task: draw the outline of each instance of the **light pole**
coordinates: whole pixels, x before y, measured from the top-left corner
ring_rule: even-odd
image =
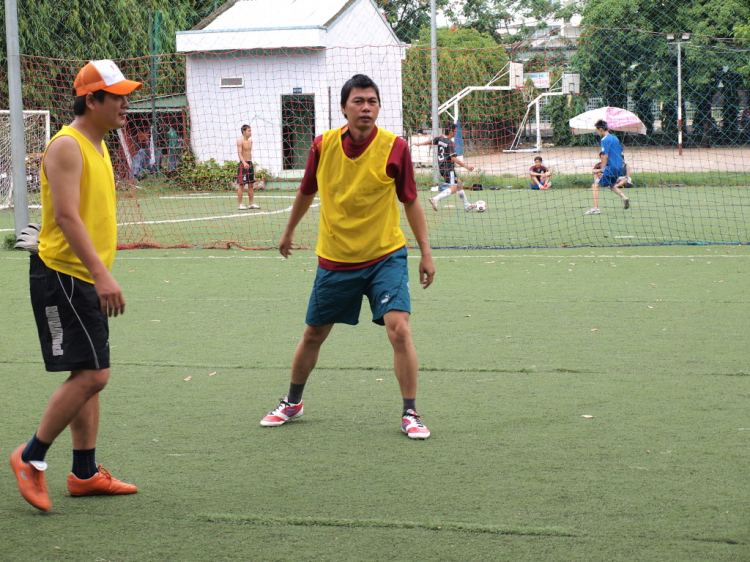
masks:
[[[673,42],[677,36],[676,44],[677,46],[677,91],[678,95],[677,108],[678,142],[678,154],[682,156],[683,138],[683,134],[682,130],[683,126],[682,113],[682,87],[681,64],[681,45],[682,41],[689,41],[690,37],[690,33],[682,33],[680,34],[667,34],[667,41]]]

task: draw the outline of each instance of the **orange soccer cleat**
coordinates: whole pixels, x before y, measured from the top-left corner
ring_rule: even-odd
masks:
[[[45,480],[44,471],[47,467],[46,463],[39,461],[32,461],[28,463],[22,461],[21,456],[26,445],[22,444],[13,452],[10,458],[10,464],[15,474],[20,492],[24,499],[38,510],[47,511],[51,509],[51,502],[48,495],[48,490]]]
[[[121,481],[114,478],[103,466],[99,465],[99,472],[89,479],[79,479],[73,473],[69,474],[67,482],[67,487],[68,493],[73,496],[118,495],[132,494],[138,491],[136,486]]]

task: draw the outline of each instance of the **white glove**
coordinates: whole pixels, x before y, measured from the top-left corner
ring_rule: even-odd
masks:
[[[41,227],[41,225],[37,223],[29,223],[21,232],[15,245],[15,249],[24,249],[34,254],[38,254],[39,234]]]

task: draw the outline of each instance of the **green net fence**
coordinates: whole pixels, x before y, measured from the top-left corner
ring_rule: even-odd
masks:
[[[433,246],[452,248],[494,248],[660,244],[737,244],[750,242],[750,151],[750,115],[748,95],[748,7],[733,2],[592,2],[565,5],[521,3],[503,7],[488,3],[442,4],[437,53],[440,125],[457,124],[456,148],[467,168],[456,168],[470,202],[485,201],[486,212],[466,212],[457,195],[441,199],[435,212],[428,200],[441,192],[431,146],[415,146],[431,139],[429,12],[423,2],[270,1],[109,3],[90,0],[55,4],[19,2],[24,109],[49,112],[52,133],[72,120],[72,82],[86,59],[113,58],[127,76],[145,83],[132,97],[127,126],[107,137],[117,176],[119,237],[121,247],[211,247],[274,248],[280,238],[314,137],[344,123],[339,106],[340,86],[355,73],[369,74],[381,88],[382,108],[378,124],[409,141]],[[599,190],[599,214],[590,214],[600,139],[592,130],[591,110],[606,118],[624,149],[623,193],[630,205],[604,187]],[[255,209],[244,209],[249,195],[237,189],[237,141],[243,124],[252,126]],[[296,243],[305,248],[315,247],[318,213],[315,205],[298,229]],[[530,171],[538,155],[549,172],[549,189],[536,189]],[[7,189],[8,144],[0,139],[0,191]],[[13,209],[0,209],[0,230],[12,230]],[[40,217],[36,183],[29,194],[31,219]],[[27,138],[39,138],[42,120],[29,119]],[[34,176],[39,147],[29,149],[29,178]],[[0,113],[0,136],[8,133]]]

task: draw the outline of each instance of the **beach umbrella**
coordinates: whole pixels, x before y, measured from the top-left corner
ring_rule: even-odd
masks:
[[[624,109],[613,107],[603,107],[588,111],[570,119],[569,122],[573,134],[583,134],[596,132],[595,123],[599,120],[603,120],[607,123],[609,130],[640,134],[646,134],[646,127],[636,115]]]

